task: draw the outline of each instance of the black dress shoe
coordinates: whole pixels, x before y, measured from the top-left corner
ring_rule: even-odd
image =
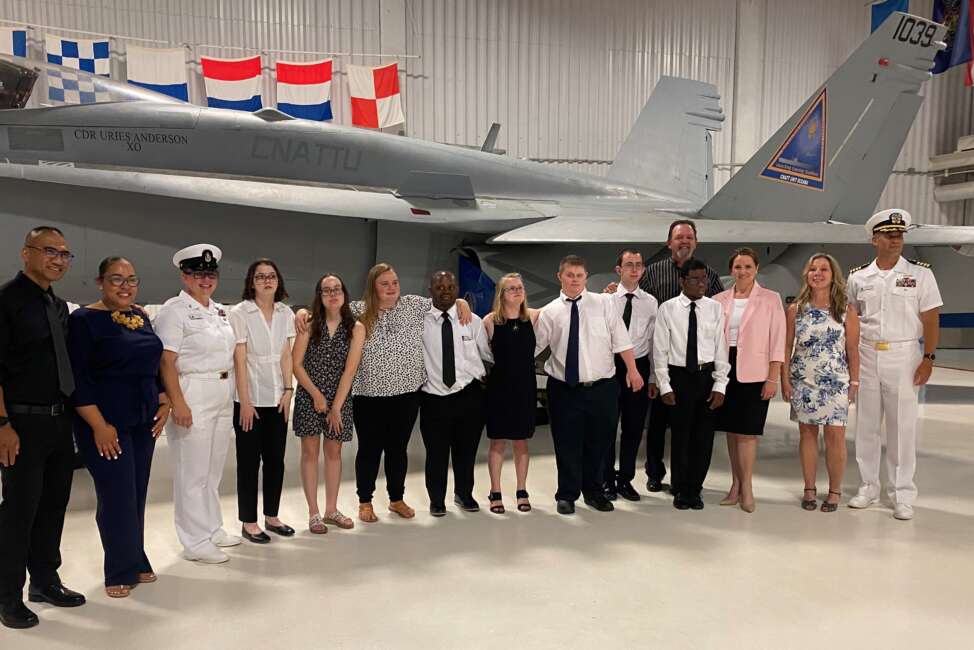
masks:
[[[280,526],[276,526],[269,524],[265,520],[265,529],[278,535],[284,537],[290,537],[295,534],[295,530],[291,527],[285,524],[281,524]]]
[[[445,516],[447,512],[446,508],[444,504],[431,504],[430,508],[430,512],[433,517],[441,517]]]
[[[458,495],[455,495],[454,501],[463,511],[470,512],[479,512],[479,503],[472,497],[462,497]]]
[[[18,629],[24,629],[33,627],[39,624],[39,620],[35,613],[25,606],[22,601],[17,600],[0,605],[0,623],[9,628]]]
[[[618,495],[617,495],[615,487],[612,483],[604,483],[602,489],[602,496],[606,499],[610,501],[615,501]]]
[[[675,509],[682,510],[688,510],[691,506],[689,501],[684,499],[678,495],[674,495],[673,505]]]
[[[86,604],[85,596],[77,592],[72,591],[59,582],[40,589],[30,586],[28,593],[28,601],[37,603],[42,601],[58,607],[76,607]]]
[[[640,496],[628,481],[623,482],[617,483],[616,490],[618,494],[627,500],[632,501],[640,501]]]
[[[650,478],[647,482],[647,490],[652,493],[654,493],[662,491],[662,481],[659,479]]]
[[[702,499],[698,496],[689,499],[689,508],[696,510],[700,510],[704,509],[704,503]]]
[[[241,531],[244,538],[249,541],[256,544],[267,544],[271,542],[271,538],[266,533],[262,531],[256,534],[252,534],[247,531],[246,528],[242,527]]]
[[[575,514],[575,506],[573,502],[568,500],[557,500],[557,505],[556,503],[558,513],[564,515]]]
[[[614,510],[614,506],[611,501],[610,501],[600,494],[594,494],[590,496],[584,496],[584,502],[590,507],[601,512],[608,512]]]

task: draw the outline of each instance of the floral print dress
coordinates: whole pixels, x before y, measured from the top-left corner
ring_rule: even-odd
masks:
[[[848,418],[848,406],[849,376],[844,325],[833,318],[829,310],[808,305],[796,318],[795,344],[790,366],[790,379],[793,390],[791,401],[791,420],[806,424],[846,426]]]

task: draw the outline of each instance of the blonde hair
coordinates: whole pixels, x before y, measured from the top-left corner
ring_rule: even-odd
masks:
[[[370,337],[379,316],[379,301],[376,289],[376,282],[378,277],[383,274],[389,272],[395,272],[395,270],[389,263],[381,262],[372,267],[368,272],[363,300],[365,304],[365,308],[363,312],[359,317],[359,321],[365,326],[366,334],[366,338]]]
[[[798,315],[802,313],[809,305],[811,298],[811,289],[808,284],[808,273],[813,263],[818,259],[825,259],[829,263],[832,275],[832,280],[829,295],[829,310],[834,320],[840,323],[844,323],[847,306],[846,282],[839,263],[832,255],[824,253],[816,253],[809,258],[802,271],[802,283],[800,291],[795,303]]]
[[[506,321],[503,309],[502,297],[507,283],[511,280],[517,279],[524,281],[520,273],[508,273],[500,278],[497,284],[492,309],[493,314],[492,318],[495,325],[503,325]],[[530,317],[527,310],[527,297],[525,292],[525,296],[519,308],[518,320],[522,321],[527,321]]]

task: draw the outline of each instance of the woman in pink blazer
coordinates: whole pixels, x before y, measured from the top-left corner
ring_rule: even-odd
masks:
[[[783,362],[786,327],[782,302],[779,293],[762,288],[756,281],[759,263],[756,253],[747,247],[734,251],[729,261],[730,271],[735,281],[735,286],[713,297],[723,305],[725,336],[729,346],[730,378],[723,406],[718,412],[716,430],[725,431],[733,476],[732,486],[720,505],[739,505],[748,514],[756,509],[751,482],[757,447],[757,436],[763,435],[769,402],[776,394]]]

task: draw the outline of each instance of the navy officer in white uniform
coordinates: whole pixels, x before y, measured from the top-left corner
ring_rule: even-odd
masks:
[[[865,224],[877,256],[871,263],[851,270],[848,282],[849,303],[858,311],[861,331],[860,342],[861,371],[856,424],[856,457],[862,478],[858,493],[848,504],[854,508],[865,508],[878,502],[880,493],[881,426],[885,423],[887,451],[888,494],[894,506],[894,517],[901,520],[912,519],[917,490],[913,479],[915,471],[919,387],[927,383],[931,374],[939,337],[939,307],[943,304],[935,278],[927,263],[902,258],[904,235],[912,220],[908,212],[892,208],[873,215]]]
[[[198,244],[182,249],[174,255],[173,262],[180,270],[183,291],[163,304],[153,324],[164,346],[161,368],[162,379],[172,405],[172,416],[167,425],[167,438],[173,461],[175,526],[187,560],[221,564],[230,558],[219,548],[240,544],[240,538],[224,531],[219,496],[219,486],[231,437],[234,392],[233,361],[235,338],[225,307],[210,298],[218,286],[221,249],[211,244]]]

